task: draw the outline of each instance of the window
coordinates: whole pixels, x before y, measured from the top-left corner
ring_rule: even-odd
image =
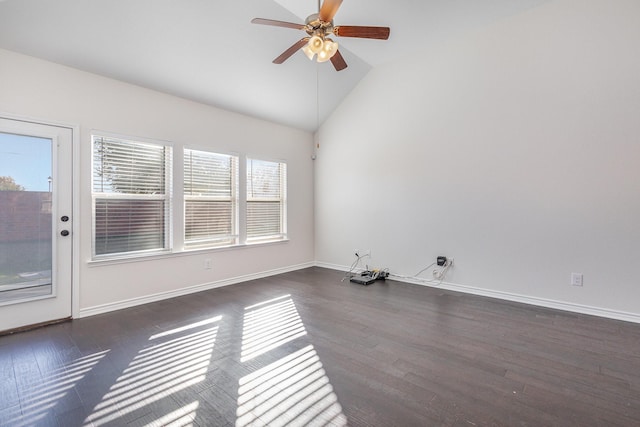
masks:
[[[93,253],[95,257],[112,256],[136,253],[169,251],[170,247],[170,217],[171,147],[164,145],[140,142],[100,136],[93,136],[93,175],[92,190],[93,212]]]
[[[287,239],[286,174],[286,163],[262,160],[187,148],[177,150],[179,176],[172,176],[174,144],[141,139],[104,135],[92,135],[92,255],[94,260],[104,260],[172,253],[174,244],[179,245],[178,250],[198,250],[283,240]],[[173,216],[173,205],[178,199],[184,214]],[[182,193],[173,194],[173,185]],[[180,235],[174,236],[172,230],[179,230]],[[246,160],[246,173],[242,168]]]
[[[284,239],[286,235],[286,164],[282,163],[251,159],[247,159],[247,216],[246,223],[247,241],[272,240]]]
[[[185,248],[194,247],[215,246],[236,244],[238,240],[237,231],[237,199],[238,187],[237,182],[238,158],[233,156],[218,154],[209,152],[184,149],[184,156]]]

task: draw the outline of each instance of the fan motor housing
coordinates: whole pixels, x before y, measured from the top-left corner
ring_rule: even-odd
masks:
[[[307,17],[305,21],[305,31],[311,36],[317,35],[322,37],[333,33],[333,21],[327,22],[319,20],[319,14],[315,13]]]

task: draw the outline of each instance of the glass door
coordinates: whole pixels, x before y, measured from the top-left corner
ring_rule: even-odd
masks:
[[[0,331],[67,318],[71,316],[71,239],[72,183],[71,170],[72,130],[67,128],[0,118]]]

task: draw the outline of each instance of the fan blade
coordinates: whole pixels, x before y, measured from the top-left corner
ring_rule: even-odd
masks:
[[[336,71],[340,71],[346,68],[347,68],[347,64],[340,52],[339,49],[330,59],[332,63],[336,70]]]
[[[338,26],[333,28],[333,32],[336,36],[343,37],[349,37],[366,38],[386,40],[389,38],[390,32],[390,27],[358,26]]]
[[[304,29],[306,25],[275,20],[259,18],[253,18],[251,23],[257,24],[274,26],[281,27],[297,29]]]
[[[324,0],[324,1],[319,12],[319,20],[326,22],[331,22],[338,10],[343,0]]]
[[[308,41],[310,37],[305,37],[300,40],[294,44],[286,50],[279,56],[273,60],[273,64],[281,64],[285,61],[291,56],[298,50],[302,48]]]

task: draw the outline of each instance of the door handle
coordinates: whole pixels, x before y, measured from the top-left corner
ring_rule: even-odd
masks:
[[[63,236],[68,236],[70,234],[68,230],[62,230],[60,234]]]

